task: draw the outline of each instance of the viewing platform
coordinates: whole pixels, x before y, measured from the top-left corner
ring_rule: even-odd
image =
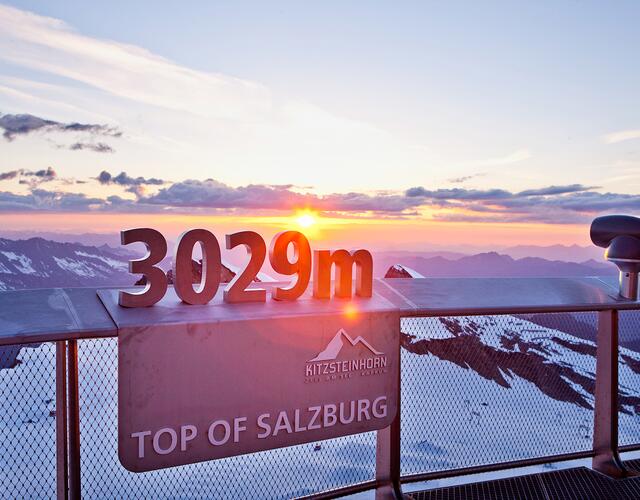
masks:
[[[635,378],[640,362],[624,346],[640,339],[637,334],[639,302],[619,297],[615,279],[583,278],[376,279],[373,299],[313,301],[307,296],[294,303],[234,304],[232,310],[217,296],[208,306],[181,305],[171,293],[155,307],[122,312],[122,319],[103,303],[115,291],[88,289],[46,289],[0,292],[0,346],[18,346],[26,352],[47,351],[34,359],[33,374],[54,381],[54,444],[44,437],[49,431],[35,420],[22,435],[5,429],[3,456],[8,456],[8,469],[19,465],[22,476],[6,479],[13,497],[34,487],[43,496],[64,498],[97,497],[136,492],[169,496],[217,496],[234,490],[238,497],[292,497],[327,498],[344,495],[395,497],[404,493],[414,498],[607,498],[613,495],[637,496],[638,479],[608,479],[625,476],[637,468],[637,462],[619,463],[619,451],[640,450],[640,428],[636,431],[640,397],[636,399],[632,379],[621,379],[619,420],[617,392],[609,389],[618,386],[618,335],[622,336],[621,376]],[[389,427],[370,433],[151,472],[128,473],[114,454],[117,441],[115,393],[117,357],[112,340],[126,321],[141,325],[180,324],[312,317],[349,311],[393,311],[401,315],[401,377],[394,394],[401,409]],[[3,372],[3,393],[14,395],[4,399],[4,414],[11,414],[18,398],[29,398],[18,375],[29,360]],[[530,467],[590,458],[597,472],[582,468],[530,473]],[[479,483],[430,489],[451,478]],[[446,355],[440,349],[441,342],[451,342]],[[507,470],[516,477],[496,479]],[[242,480],[240,470],[253,471]],[[624,430],[619,439],[619,422]]]

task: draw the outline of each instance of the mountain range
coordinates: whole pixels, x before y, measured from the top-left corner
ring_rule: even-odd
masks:
[[[496,252],[489,252],[452,259],[440,256],[426,257],[407,254],[401,256],[380,254],[374,255],[374,275],[380,277],[384,275],[390,267],[398,264],[416,271],[426,277],[550,277],[573,276],[600,276],[617,274],[617,269],[614,265],[604,261],[589,260],[581,263],[551,260],[535,257],[528,257],[516,259],[508,255],[500,254]]]
[[[51,287],[104,286],[111,286],[132,284],[132,278],[128,271],[127,261],[131,257],[119,249],[114,249],[105,245],[99,247],[82,245],[75,243],[61,243],[34,237],[27,240],[13,240],[1,238],[0,243],[0,290]]]
[[[108,245],[90,246],[77,243],[52,241],[37,237],[24,240],[15,240],[0,238],[0,290],[52,287],[82,287],[131,286],[135,284],[145,284],[144,279],[139,280],[139,276],[131,275],[128,270],[128,261],[141,256],[126,248],[114,248]],[[240,269],[229,263],[223,261],[221,271],[221,283],[229,282]],[[167,257],[158,265],[168,273],[170,283],[172,283],[171,258]],[[201,275],[201,262],[192,261],[193,280],[199,282]],[[269,275],[260,272],[255,281],[274,281]]]

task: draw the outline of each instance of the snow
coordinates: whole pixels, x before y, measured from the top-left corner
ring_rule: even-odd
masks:
[[[117,269],[124,270],[128,269],[128,263],[115,259],[109,258],[109,257],[92,254],[82,251],[76,251],[74,252],[77,256],[90,258],[97,259],[103,262],[113,269]]]
[[[20,273],[25,274],[37,274],[37,272],[32,266],[32,261],[25,255],[7,251],[0,251],[15,267]]]
[[[86,277],[90,277],[97,276],[95,272],[87,263],[73,259],[69,258],[60,258],[54,256],[53,258],[58,266],[62,269],[73,273],[79,276]]]
[[[5,266],[4,265],[4,264],[0,262],[0,274],[15,274]]]
[[[412,278],[424,278],[424,276],[420,273],[404,265],[397,264],[393,266],[397,271],[402,272],[402,270],[406,271],[410,276]]]

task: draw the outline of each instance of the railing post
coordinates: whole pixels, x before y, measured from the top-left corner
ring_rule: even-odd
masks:
[[[594,425],[593,444],[594,456],[592,462],[592,469],[614,478],[621,478],[636,474],[626,469],[619,456],[618,449],[618,310],[606,310],[598,313],[597,349],[596,362]]]
[[[78,374],[78,361],[77,340],[69,340],[67,357],[68,365],[68,427],[69,459],[69,496],[71,500],[79,500],[81,496],[80,444],[79,403]]]
[[[56,420],[56,474],[57,496],[58,500],[68,500],[68,459],[67,436],[67,386],[66,363],[66,341],[57,341],[56,346],[56,412],[55,416]]]
[[[398,366],[396,391],[397,399],[397,414],[390,426],[377,431],[376,448],[376,492],[375,496],[376,500],[396,499],[400,499],[404,498],[401,490],[400,475],[401,435],[401,398],[400,389],[401,385],[400,372],[400,366]]]

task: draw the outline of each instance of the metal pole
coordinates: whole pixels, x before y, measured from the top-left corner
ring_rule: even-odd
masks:
[[[400,361],[397,370],[397,384],[396,388],[397,404],[397,414],[390,426],[377,431],[376,450],[376,491],[375,496],[376,500],[397,499],[404,499],[401,489],[400,477],[401,435],[401,396]]]
[[[68,412],[69,454],[69,496],[71,500],[79,500],[81,495],[80,443],[79,408],[78,373],[78,361],[77,340],[68,340]]]
[[[66,341],[58,341],[56,344],[56,404],[55,408],[56,428],[56,474],[57,496],[58,500],[68,500],[68,465],[67,442],[67,389],[66,366]]]
[[[613,478],[621,478],[636,474],[626,469],[619,456],[618,449],[618,310],[607,310],[598,312],[597,351],[596,366],[594,424],[593,444],[594,454],[591,468]]]

